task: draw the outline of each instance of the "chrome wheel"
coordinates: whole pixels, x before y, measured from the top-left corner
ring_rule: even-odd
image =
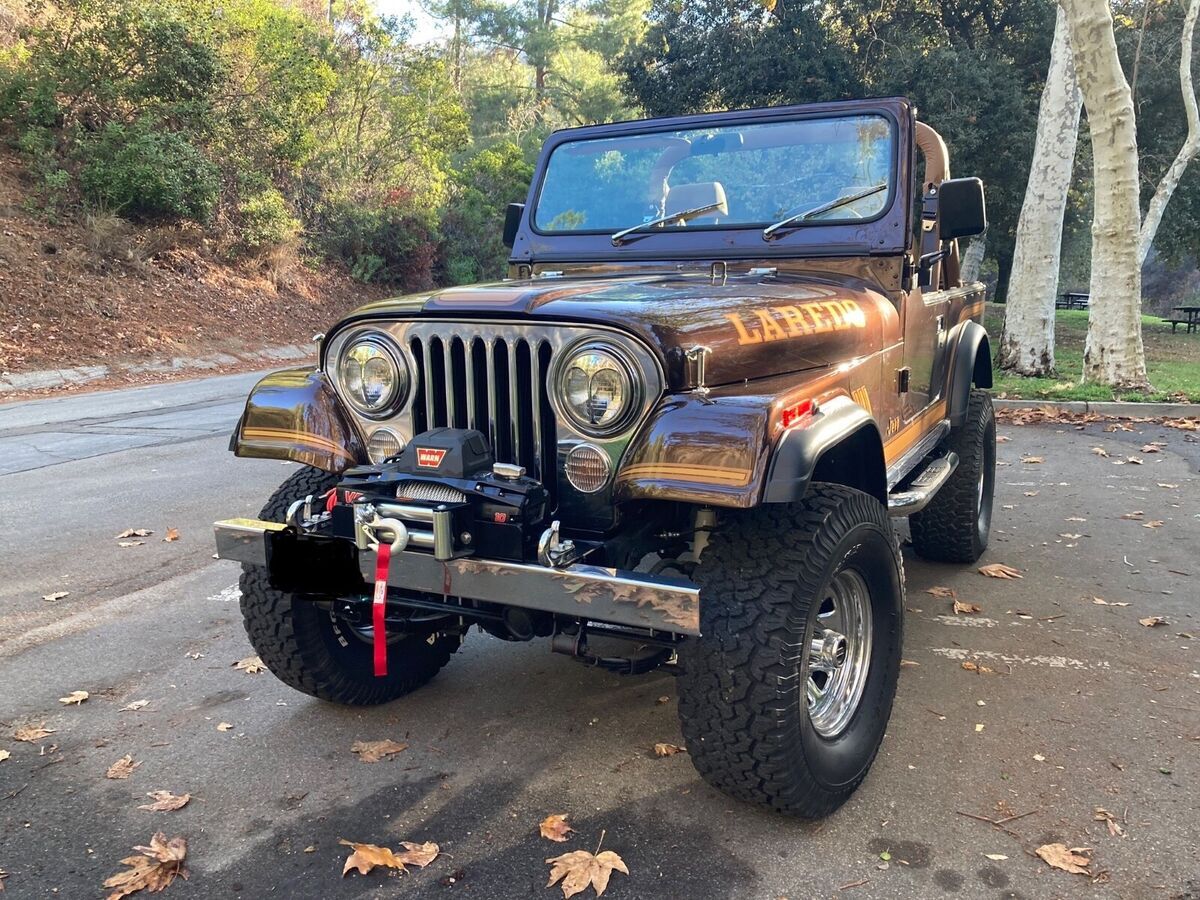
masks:
[[[818,734],[827,739],[837,737],[849,724],[859,705],[869,670],[872,636],[871,605],[868,588],[862,576],[852,569],[843,569],[835,574],[818,611],[806,659],[808,712],[811,723]]]

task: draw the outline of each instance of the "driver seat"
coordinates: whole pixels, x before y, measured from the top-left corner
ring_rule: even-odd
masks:
[[[718,224],[720,215],[728,215],[729,211],[725,191],[722,184],[714,181],[679,185],[669,187],[664,204],[664,215],[680,214],[690,209],[713,205],[717,207],[713,212],[694,218],[694,222],[706,221],[711,224]]]

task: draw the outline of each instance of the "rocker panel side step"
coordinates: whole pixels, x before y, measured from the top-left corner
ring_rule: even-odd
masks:
[[[944,456],[931,460],[905,485],[904,489],[890,493],[888,500],[888,510],[890,515],[898,517],[908,516],[924,509],[936,494],[944,485],[959,465],[959,456],[953,452],[949,452]]]

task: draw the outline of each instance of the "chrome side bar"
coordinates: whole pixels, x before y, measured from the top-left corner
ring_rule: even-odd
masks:
[[[899,517],[911,515],[924,509],[955,471],[959,463],[959,457],[955,452],[949,452],[946,456],[932,460],[912,481],[905,490],[890,494],[888,500],[889,515]]]

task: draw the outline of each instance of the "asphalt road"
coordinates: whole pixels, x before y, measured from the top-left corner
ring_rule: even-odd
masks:
[[[1003,426],[994,543],[985,559],[1022,569],[1023,580],[994,580],[966,568],[926,565],[908,555],[908,615],[900,693],[880,757],[861,791],[824,823],[797,823],[725,798],[700,782],[684,754],[654,759],[654,742],[680,742],[671,675],[618,678],[551,655],[545,642],[512,645],[475,633],[436,681],[411,697],[369,711],[335,708],[288,690],[268,674],[248,675],[230,665],[251,653],[239,621],[233,564],[213,560],[208,523],[217,517],[254,513],[291,466],[231,458],[225,442],[252,375],[0,406],[0,746],[0,854],[5,897],[103,897],[101,882],[157,830],[188,837],[191,881],[170,886],[162,897],[552,897],[544,858],[602,844],[623,856],[631,875],[614,874],[606,898],[1200,897],[1200,442],[1197,435],[1147,425],[1132,433],[1066,426]],[[399,840],[436,841],[443,853],[430,867],[401,876],[341,874],[346,852],[338,838],[395,846]],[[1048,868],[1032,850],[1051,841],[1093,848],[1095,881]],[[364,765],[349,752],[352,741],[405,740],[410,748],[389,761]],[[185,809],[165,814],[140,811],[146,792],[162,789],[195,797]],[[577,832],[563,845],[537,836],[539,819],[566,811]],[[933,586],[950,586],[982,612],[955,617]],[[38,744],[11,740],[17,726],[42,723],[54,732]],[[106,780],[105,769],[127,753],[141,764],[127,780]],[[152,529],[143,545],[121,548],[114,536],[127,527]],[[1095,808],[1111,810],[1127,834],[1113,837]],[[92,694],[81,707],[57,702],[75,689]],[[1158,454],[1139,451],[1149,440],[1166,442]],[[1165,616],[1169,625],[1143,627],[1146,616]],[[1134,454],[1144,465],[1114,463]]]

